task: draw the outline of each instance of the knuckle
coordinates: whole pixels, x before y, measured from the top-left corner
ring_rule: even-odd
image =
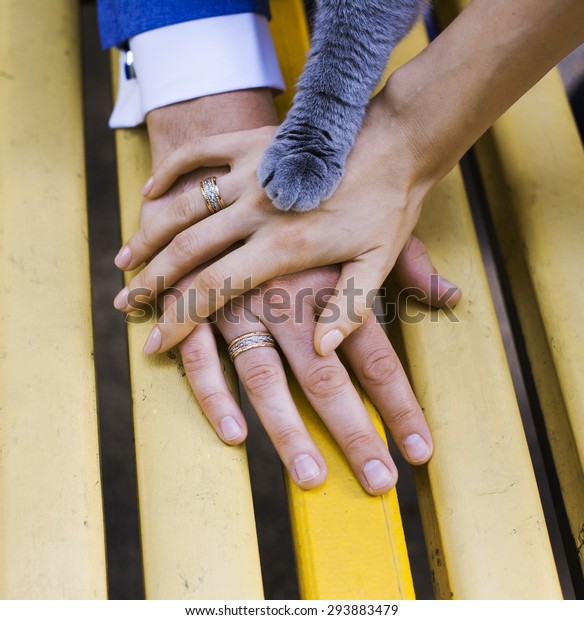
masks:
[[[348,378],[345,371],[341,367],[332,365],[323,365],[319,363],[308,367],[305,372],[303,384],[309,395],[317,399],[328,399],[339,395],[345,388]]]
[[[198,292],[204,296],[210,301],[212,296],[218,297],[220,293],[226,286],[227,279],[220,269],[215,266],[210,266],[199,274],[196,279],[195,285]]]
[[[364,429],[356,429],[344,435],[342,439],[342,443],[346,452],[355,454],[356,453],[372,453],[372,448],[375,442],[375,438],[371,433]]]
[[[418,417],[419,411],[417,406],[413,403],[405,403],[400,406],[388,411],[384,417],[388,427],[393,429],[407,427],[411,426],[412,421]]]
[[[270,292],[276,289],[282,289],[290,291],[292,290],[294,281],[294,275],[292,276],[277,276],[271,279],[260,286],[260,289],[264,297],[267,296],[269,297]]]
[[[191,263],[193,259],[199,255],[200,249],[198,237],[188,230],[177,235],[169,247],[172,249],[173,256],[179,264]]]
[[[144,224],[137,232],[134,239],[138,248],[155,249],[155,239],[149,227]]]
[[[285,451],[293,451],[295,447],[301,443],[305,435],[296,427],[286,424],[276,428],[272,429],[271,434],[275,444],[281,449]]]
[[[182,363],[187,374],[193,373],[195,374],[201,371],[209,368],[213,361],[211,354],[209,351],[203,348],[194,347],[187,349],[183,348],[182,353]]]
[[[246,388],[250,396],[261,396],[272,391],[276,386],[281,385],[284,381],[284,377],[281,369],[274,365],[264,363],[252,362],[242,371],[242,381]]]
[[[174,201],[172,207],[172,214],[175,220],[180,223],[191,220],[193,215],[193,203],[189,191],[178,196]]]
[[[388,348],[377,348],[365,353],[362,363],[362,371],[365,381],[370,384],[376,386],[387,384],[392,382],[399,368],[399,364],[396,356]]]
[[[202,409],[207,413],[212,410],[216,408],[223,403],[225,398],[223,392],[216,390],[211,390],[207,391],[203,390],[197,394],[197,399]]]

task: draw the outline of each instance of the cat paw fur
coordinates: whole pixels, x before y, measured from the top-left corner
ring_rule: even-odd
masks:
[[[283,211],[294,211],[303,212],[313,209],[332,195],[341,180],[344,170],[344,166],[334,149],[315,143],[314,137],[306,141],[284,137],[277,137],[264,154],[258,170],[258,178],[267,195],[276,207]]]

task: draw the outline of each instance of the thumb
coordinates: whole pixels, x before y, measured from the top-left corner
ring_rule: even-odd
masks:
[[[383,267],[381,261],[376,265],[371,255],[366,255],[352,262],[343,264],[334,294],[327,302],[315,329],[314,338],[314,346],[319,355],[326,356],[333,352],[347,336],[363,325],[371,312],[378,289],[387,274],[387,267]]]
[[[416,237],[411,234],[397,259],[392,273],[392,277],[400,288],[417,288],[420,293],[420,301],[424,301],[435,307],[447,307],[452,308],[460,301],[462,294],[460,288],[439,274],[433,265],[424,244]]]

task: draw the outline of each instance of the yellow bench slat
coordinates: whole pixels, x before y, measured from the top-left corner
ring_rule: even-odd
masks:
[[[318,445],[329,467],[329,474],[326,483],[315,490],[303,491],[295,486],[289,475],[286,475],[301,597],[305,599],[413,599],[415,596],[397,496],[394,490],[380,497],[369,496],[360,486],[343,455],[318,417],[305,398],[296,380],[290,377],[290,389],[308,430]],[[383,436],[383,429],[378,413],[362,391],[358,388],[375,427]]]
[[[152,326],[153,322],[128,326],[142,544],[146,597],[152,599],[261,599],[263,591],[245,447],[228,447],[218,438],[196,402],[176,354],[171,352],[163,356],[144,356],[140,350]],[[141,198],[138,190],[150,173],[150,159],[146,131],[141,128],[134,130],[117,130],[116,138],[122,233],[126,240],[137,228]],[[233,391],[238,391],[231,365],[224,351],[222,357],[227,378]],[[114,62],[114,75],[118,65]]]
[[[0,187],[0,280],[2,291],[0,307],[0,598],[71,599],[105,598],[107,594],[94,370],[86,210],[78,4],[75,0],[6,0],[0,4]]]
[[[270,5],[272,16],[269,25],[284,81],[287,89],[275,97],[275,102],[279,118],[283,119],[291,106],[295,90],[296,83],[303,70],[310,43],[308,27],[303,2],[296,0],[271,0]]]
[[[584,155],[581,142],[559,72],[555,68],[503,115],[476,145],[475,151],[510,281],[540,402],[574,542],[579,554],[580,563],[584,567],[584,386],[584,329],[578,317],[584,309],[584,245]],[[469,3],[459,0],[451,3],[446,19],[451,19]]]
[[[329,475],[325,484],[318,489],[303,491],[296,487],[287,474],[287,486],[301,597],[307,599],[410,599],[415,597],[397,498],[395,490],[382,497],[371,497],[362,490],[336,444],[307,401],[293,376],[289,373],[289,382],[292,395],[309,431],[314,438],[329,466]],[[280,62],[288,89],[276,100],[281,117],[285,114],[291,101],[295,83],[302,70],[309,42],[303,6],[300,0],[271,0],[272,18],[271,26]],[[362,397],[377,429],[383,436],[383,428],[378,414],[362,392]]]
[[[475,149],[508,272],[540,401],[575,545],[584,569],[584,385],[584,330],[580,317],[584,309],[584,244],[584,154],[559,73],[554,69],[509,111],[477,145]]]
[[[420,475],[420,502],[428,542],[435,544],[427,550],[431,567],[435,573],[438,597],[466,599],[501,598],[559,598],[561,592],[536,483],[478,244],[460,172],[456,167],[428,196],[416,232],[426,245],[437,268],[462,287],[464,296],[455,311],[461,322],[455,323],[441,315],[436,323],[436,313],[427,314],[422,322],[401,322],[402,332],[412,382],[429,424],[435,441],[435,451],[426,471]],[[407,51],[403,46],[393,58],[396,63],[412,56],[422,49],[428,39],[419,29],[417,40],[411,35]]]

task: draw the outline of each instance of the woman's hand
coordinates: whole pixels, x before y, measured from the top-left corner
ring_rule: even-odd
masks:
[[[323,265],[343,263],[336,289],[315,331],[315,349],[322,355],[329,355],[342,340],[363,323],[369,314],[375,293],[391,269],[417,220],[421,203],[430,184],[415,181],[414,158],[406,156],[407,148],[397,125],[387,113],[387,106],[373,102],[368,118],[349,161],[347,173],[334,197],[313,212],[301,215],[281,213],[275,210],[259,186],[255,172],[262,154],[272,137],[273,129],[267,128],[207,138],[188,144],[164,159],[155,169],[154,180],[146,190],[151,199],[165,191],[178,176],[194,168],[229,165],[231,171],[218,179],[219,189],[228,208],[210,217],[198,188],[186,193],[141,228],[121,251],[118,266],[133,269],[164,245],[169,243],[116,298],[115,307],[130,311],[137,301],[148,301],[176,282],[189,271],[225,252],[241,241],[244,245],[233,249],[201,271],[181,298],[167,310],[145,345],[145,353],[165,351],[186,337],[195,326],[230,300],[271,278]]]
[[[323,204],[319,210],[296,218],[287,214],[275,216],[260,193],[242,196],[244,188],[234,188],[235,203],[228,209],[178,235],[160,257],[157,267],[166,278],[165,287],[191,268],[241,240],[246,244],[206,268],[193,282],[198,312],[178,323],[176,304],[151,334],[144,349],[148,352],[163,351],[185,337],[196,324],[235,295],[274,276],[318,265],[344,262],[331,310],[340,312],[337,320],[327,325],[321,321],[315,332],[315,346],[322,355],[330,352],[368,315],[367,290],[375,290],[393,265],[416,220],[425,192],[450,169],[491,123],[550,69],[557,62],[584,40],[584,5],[581,0],[558,0],[554,3],[525,0],[476,0],[416,58],[396,72],[370,107],[368,116],[349,161],[345,178],[333,198]],[[154,271],[145,271],[116,299],[116,308],[130,309],[132,293],[140,285],[155,293]],[[124,256],[130,261],[134,260],[126,247]],[[225,288],[228,281],[237,293]],[[255,166],[260,158],[254,150]],[[183,203],[186,214],[190,205]]]

